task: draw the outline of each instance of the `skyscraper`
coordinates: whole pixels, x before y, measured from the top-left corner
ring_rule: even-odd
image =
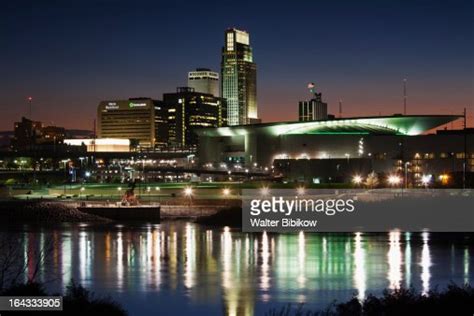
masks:
[[[253,61],[253,56],[248,33],[243,31],[232,28],[225,31],[225,44],[222,50],[221,75],[222,89],[222,97],[227,100],[228,125],[237,125],[250,124],[258,122],[256,91],[256,65]]]
[[[221,127],[226,126],[227,119],[226,104],[224,99],[206,93],[196,92],[194,88],[186,87],[178,87],[176,93],[167,93],[163,94],[163,107],[166,114],[166,128],[158,132],[158,138],[166,139],[170,148],[192,149],[196,147],[198,143],[198,138],[195,132],[196,129],[206,127]]]
[[[210,94],[216,97],[219,97],[219,74],[210,70],[206,68],[197,68],[196,70],[188,73],[188,87],[193,88],[195,92]]]

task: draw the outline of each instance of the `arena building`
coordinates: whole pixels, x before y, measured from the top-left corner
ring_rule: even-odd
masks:
[[[229,165],[238,164],[247,168],[273,169],[291,179],[301,179],[313,181],[330,181],[338,177],[345,177],[354,172],[388,172],[409,166],[412,172],[421,175],[427,172],[439,173],[446,169],[450,171],[460,171],[466,162],[467,171],[473,171],[473,133],[462,130],[457,133],[438,132],[428,133],[462,117],[454,115],[417,115],[405,116],[397,116],[347,118],[302,122],[289,122],[248,125],[198,130],[199,140],[199,160],[202,165],[219,164],[225,163]]]

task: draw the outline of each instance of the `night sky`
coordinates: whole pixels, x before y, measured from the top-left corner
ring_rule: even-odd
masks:
[[[175,91],[176,87],[185,85],[187,72],[197,67],[207,67],[220,72],[220,54],[226,27],[236,27],[249,31],[257,69],[259,116],[265,121],[290,120],[297,119],[297,101],[308,98],[307,82],[315,82],[333,114],[338,111],[338,100],[343,99],[343,116],[391,114],[403,112],[402,80],[408,78],[408,114],[422,114],[461,113],[466,106],[471,116],[474,109],[474,37],[474,1],[297,1],[139,1],[49,1],[45,0],[23,1],[0,1],[0,109],[0,130],[11,130],[14,122],[27,113],[27,96],[33,96],[33,118],[69,128],[91,129],[99,100],[144,96],[161,99],[162,93]]]

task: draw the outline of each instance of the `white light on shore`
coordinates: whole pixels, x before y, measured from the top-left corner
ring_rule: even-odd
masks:
[[[301,186],[297,188],[297,194],[300,195],[304,195],[306,191],[305,188],[306,187]]]
[[[361,176],[359,175],[355,175],[352,180],[353,183],[357,185],[361,184],[363,180]]]
[[[431,182],[432,178],[432,175],[423,175],[421,179],[422,184],[426,186],[427,185]]]
[[[192,196],[193,192],[193,189],[190,187],[186,187],[184,190],[184,194],[189,197]]]
[[[261,195],[263,196],[267,196],[269,193],[269,188],[267,187],[262,187],[260,191]]]
[[[396,185],[400,184],[402,180],[399,176],[395,175],[390,175],[388,178],[388,183],[391,185]]]

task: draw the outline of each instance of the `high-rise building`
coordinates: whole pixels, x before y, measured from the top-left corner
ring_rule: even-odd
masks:
[[[226,103],[224,99],[216,97],[211,94],[196,92],[193,88],[187,87],[178,87],[176,93],[167,93],[163,95],[163,105],[166,118],[166,124],[167,128],[160,131],[159,137],[168,139],[168,146],[174,148],[194,148],[197,144],[198,139],[194,131],[196,128],[209,127],[221,127],[227,125],[227,118]]]
[[[216,97],[219,97],[219,74],[210,70],[206,68],[197,68],[196,70],[188,73],[188,87],[192,88],[197,92],[203,93],[210,94]]]
[[[306,101],[299,101],[299,121],[304,121],[325,120],[328,118],[327,107],[327,103],[323,102],[321,93],[314,93],[314,97],[310,100]]]
[[[225,44],[222,50],[221,75],[222,89],[222,97],[227,100],[228,125],[239,125],[250,124],[258,122],[258,118],[256,92],[256,65],[253,61],[253,55],[248,32],[243,31],[232,28],[225,31]]]
[[[163,140],[157,139],[157,129],[163,120],[161,115],[162,111],[162,102],[148,98],[132,98],[127,100],[105,101],[99,103],[97,117],[97,136],[100,138],[121,138],[131,140],[131,147],[148,148],[153,148]]]

